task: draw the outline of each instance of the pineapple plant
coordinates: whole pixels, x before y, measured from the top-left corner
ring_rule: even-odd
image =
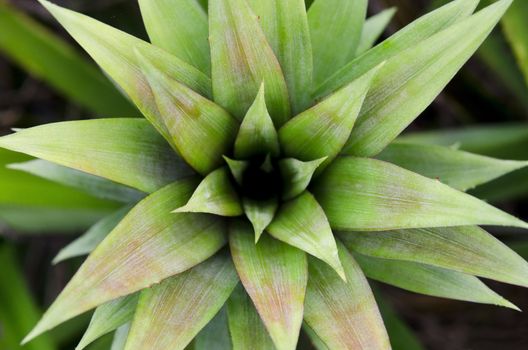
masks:
[[[151,44],[81,14],[40,0],[141,112],[145,118],[115,118],[55,123],[22,130],[0,138],[0,147],[41,158],[10,167],[45,177],[88,187],[124,203],[123,208],[103,220],[61,252],[55,261],[89,253],[87,259],[26,339],[25,343],[58,325],[95,308],[91,322],[77,349],[82,349],[102,335],[115,330],[113,349],[296,349],[301,331],[307,334],[317,349],[391,349],[390,341],[366,277],[418,293],[513,308],[517,307],[488,288],[478,277],[528,287],[528,263],[479,226],[508,226],[526,229],[528,224],[464,192],[524,166],[528,162],[503,160],[467,153],[454,147],[416,144],[397,137],[434,99],[483,42],[513,1],[502,0],[475,12],[479,0],[456,0],[418,19],[374,47],[375,42],[394,12],[390,9],[366,20],[367,0],[316,0],[308,6],[301,0],[210,0],[206,7],[195,0],[138,0]]]

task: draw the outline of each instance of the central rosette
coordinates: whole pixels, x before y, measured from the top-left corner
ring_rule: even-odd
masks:
[[[239,194],[245,198],[256,201],[262,201],[266,202],[272,200],[277,200],[282,197],[283,187],[283,177],[281,173],[278,161],[268,156],[258,156],[244,162],[244,168],[240,177],[240,182],[233,177],[234,182]]]

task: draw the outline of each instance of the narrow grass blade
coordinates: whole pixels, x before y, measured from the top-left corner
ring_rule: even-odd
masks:
[[[207,175],[198,186],[189,200],[185,205],[173,211],[175,213],[205,213],[214,214],[222,216],[238,216],[243,214],[242,207],[239,198],[230,181],[229,172],[228,168],[220,168]]]
[[[437,33],[468,17],[476,8],[480,0],[455,0],[442,7],[419,18],[402,29],[372,49],[348,63],[323,83],[317,87],[313,97],[319,98],[323,97],[349,83],[384,61],[388,60],[403,51],[416,45]]]
[[[306,109],[310,104],[310,96],[312,84],[313,63],[311,41],[305,4],[303,0],[249,0],[248,2],[259,19],[260,24],[282,68],[288,88],[292,110],[294,115]]]
[[[202,330],[194,339],[193,350],[232,350],[231,342],[228,325],[226,306],[224,306],[217,314]]]
[[[528,162],[495,159],[488,157],[473,154],[446,147],[431,145],[420,145],[395,142],[388,146],[377,158],[394,164],[406,169],[430,178],[436,179],[458,190],[465,191],[504,175],[508,173],[528,166]]]
[[[155,1],[147,0],[139,0],[141,12],[146,29],[153,44],[166,50],[187,63],[196,67],[206,74],[210,76],[210,53],[208,39],[208,21],[206,12],[196,0],[159,0]]]
[[[236,271],[228,254],[221,253],[187,271],[167,279],[159,284],[141,291],[138,303],[126,345],[125,350],[162,349],[184,349],[207,323],[214,317],[226,301],[238,282]]]
[[[138,191],[128,187],[120,185],[103,178],[91,175],[87,173],[52,163],[44,160],[37,159],[22,163],[13,163],[6,166],[10,169],[23,171],[42,178],[81,190],[99,198],[112,200],[125,203],[137,201],[144,197],[144,193]]]
[[[476,198],[453,189],[435,180],[427,178],[394,165],[378,160],[363,158],[342,157],[337,160],[323,173],[314,188],[314,194],[325,211],[333,230],[379,231],[394,229],[455,226],[468,225],[492,225],[528,228],[528,224]]]
[[[380,152],[426,109],[483,42],[508,8],[513,0],[501,0],[489,6],[470,17],[434,35],[415,46],[389,59],[373,81],[361,112],[349,141],[344,149],[345,153],[358,156],[373,156]]]
[[[366,279],[357,263],[343,245],[338,242],[339,255],[345,271],[347,282],[343,281],[326,263],[314,258],[309,258],[309,278],[307,287],[304,318],[306,323],[329,349],[355,349],[362,350],[373,349],[386,350],[390,349],[389,340],[371,290]]]
[[[140,202],[91,254],[30,334],[26,337],[25,342],[71,318],[106,302],[148,287],[169,277],[182,272],[198,264],[211,256],[225,244],[225,225],[221,219],[206,214],[173,214],[169,212],[175,207],[186,202],[196,184],[194,179],[176,182],[156,192]]]
[[[287,86],[278,61],[259,24],[258,20],[245,0],[217,0],[209,3],[209,20],[214,100],[225,108],[236,117],[241,120],[253,102],[260,86],[264,81],[266,88],[266,106],[277,128],[290,118],[290,107]]]
[[[203,175],[207,174],[222,163],[222,155],[228,152],[235,137],[238,127],[238,122],[221,107],[173,79],[163,71],[156,68],[151,61],[146,58],[145,51],[137,51],[140,63],[150,85],[160,117],[171,138],[172,144],[174,144],[181,155],[194,169]],[[208,147],[204,147],[207,142]]]
[[[356,260],[367,277],[388,284],[417,293],[438,297],[471,302],[495,305],[511,308],[520,311],[517,307],[490,289],[476,277],[458,272],[428,265],[413,262],[374,258],[359,254],[353,254]]]
[[[179,178],[189,176],[192,172],[171,150],[169,146],[156,132],[147,121],[135,118],[124,118],[122,119],[101,119],[81,121],[72,121],[48,124],[27,129],[0,138],[0,147],[27,154],[117,182],[148,193],[152,192],[169,183]]]
[[[130,104],[95,66],[89,63],[71,46],[39,23],[2,1],[0,7],[0,50],[31,74],[46,82],[66,97],[101,116],[112,117],[116,116],[125,117],[139,116],[139,112]]]
[[[98,307],[93,314],[89,326],[75,350],[81,350],[87,347],[90,343],[108,333],[113,331],[132,320],[138,301],[139,293],[135,293],[108,302]]]
[[[396,8],[393,7],[382,11],[371,17],[366,20],[363,27],[361,36],[355,55],[358,56],[362,54],[368,50],[372,48],[372,47],[385,30],[396,12]]]
[[[317,169],[327,158],[322,158],[307,162],[300,161],[293,158],[287,158],[281,159],[278,163],[283,179],[283,199],[286,200],[292,199],[304,192],[310,183]]]
[[[430,265],[521,286],[528,286],[528,263],[509,248],[487,232],[477,227],[464,227],[425,229],[399,230],[382,232],[347,232],[340,235],[349,249],[364,255],[378,258],[400,260]]]
[[[172,140],[157,110],[153,95],[145,76],[142,71],[134,49],[143,49],[148,59],[155,63],[156,67],[164,72],[171,78],[206,96],[211,96],[211,80],[197,69],[175,57],[163,50],[91,18],[53,4],[45,0],[38,0],[59,21],[72,36],[88,53],[109,76],[114,80],[136,105],[144,115],[172,145]]]
[[[262,84],[254,102],[249,109],[244,118],[241,125],[235,142],[234,151],[235,157],[239,159],[246,159],[255,156],[260,156],[269,154],[275,157],[279,155],[280,149],[277,132],[266,107],[265,96],[265,88]]]
[[[232,350],[244,350],[248,349],[257,350],[266,350],[275,349],[272,341],[267,331],[250,298],[242,285],[238,285],[228,300],[227,305],[227,310],[230,336],[233,344]]]
[[[320,259],[325,262],[334,269],[337,274],[344,280],[346,280],[345,273],[342,265],[340,261],[336,244],[333,233],[323,210],[319,205],[314,197],[308,192],[304,192],[302,195],[282,205],[279,211],[267,230],[275,238],[298,248]]]
[[[243,285],[253,302],[277,349],[282,350],[295,350],[303,318],[303,308],[305,291],[308,275],[306,256],[302,251],[274,239],[267,235],[263,235],[258,243],[254,242],[251,226],[240,220],[231,224],[229,235],[229,240],[231,251],[235,265]]]
[[[308,11],[308,20],[313,49],[314,69],[314,80],[316,86],[324,81],[348,62],[355,54],[359,44],[365,19],[368,1],[366,0],[316,0],[310,7]]]
[[[246,198],[243,198],[243,204],[244,212],[251,223],[253,227],[255,234],[255,243],[257,243],[264,231],[272,221],[279,207],[279,200],[276,198],[266,201],[257,201]]]
[[[68,259],[85,255],[87,255],[92,252],[119,223],[132,208],[132,206],[125,206],[125,207],[95,223],[88,231],[59,251],[57,255],[53,260],[53,264],[57,264]]]
[[[528,29],[526,25],[525,19],[528,12],[528,2],[516,0],[513,4],[511,8],[504,17],[502,23],[505,33],[512,47],[517,59],[519,65],[524,74],[526,83],[528,86]]]
[[[380,67],[376,67],[344,88],[338,91],[315,106],[290,120],[279,131],[279,140],[285,156],[296,158],[303,161],[310,161],[324,157],[328,157],[326,162],[330,163],[339,153],[349,138],[370,86],[371,82]]]

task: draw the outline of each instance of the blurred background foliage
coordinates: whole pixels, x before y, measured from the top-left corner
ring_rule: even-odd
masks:
[[[50,303],[69,279],[80,262],[81,257],[52,267],[51,262],[59,250],[102,218],[116,210],[119,204],[81,191],[71,186],[59,184],[5,167],[9,164],[30,160],[26,156],[0,149],[0,349],[19,349],[19,342],[40,317],[42,309]],[[55,121],[101,117],[139,117],[137,111],[35,0],[0,0],[0,135],[9,133],[11,128],[23,128]],[[480,154],[506,159],[528,160],[528,0],[516,0],[502,22],[477,53],[436,100],[406,132],[403,137],[412,142],[447,145]],[[374,284],[395,350],[439,349],[528,349],[528,316],[505,309],[445,300],[413,294],[391,287]],[[137,2],[128,0],[56,0],[60,4],[89,15],[142,38],[147,38],[141,21]],[[474,189],[473,193],[528,221],[528,170],[521,170]],[[369,15],[390,7],[397,7],[397,12],[383,36],[390,35],[422,14],[447,2],[447,0],[369,0]],[[73,349],[89,320],[89,315],[84,315],[27,345],[24,349],[45,350]],[[528,259],[528,238],[525,231],[494,229],[494,233]],[[528,309],[528,290],[491,283],[490,286],[523,309]],[[111,349],[111,337],[105,337],[91,345],[90,350]],[[481,0],[482,6],[493,1]]]

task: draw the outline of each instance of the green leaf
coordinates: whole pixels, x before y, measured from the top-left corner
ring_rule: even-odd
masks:
[[[401,260],[430,265],[446,269],[517,285],[528,286],[528,263],[501,242],[485,231],[477,227],[466,226],[449,228],[400,230],[381,232],[353,232],[340,234],[349,249],[364,255],[379,258]]]
[[[182,272],[198,264],[212,255],[225,244],[225,226],[222,220],[213,216],[202,214],[175,214],[169,213],[173,208],[186,202],[196,184],[194,180],[182,180],[161,189],[140,202],[91,254],[30,334],[26,337],[25,342],[71,318],[106,302],[150,286],[166,278]]]
[[[513,3],[511,8],[504,17],[502,23],[505,33],[512,47],[517,59],[518,63],[524,74],[527,85],[528,83],[528,29],[525,22],[526,13],[528,13],[528,4],[526,1],[518,0]]]
[[[53,265],[71,258],[86,255],[93,251],[104,239],[119,223],[131,209],[133,206],[126,206],[116,212],[102,219],[93,225],[88,231],[59,251],[59,252],[53,260]]]
[[[156,1],[144,0],[139,0],[141,12],[146,29],[153,44],[166,50],[187,63],[196,67],[206,74],[210,75],[210,53],[208,39],[208,23],[207,14],[196,0],[160,0]]]
[[[35,76],[49,84],[63,95],[71,100],[101,116],[138,116],[139,112],[130,104],[95,66],[89,63],[71,46],[39,23],[5,3],[0,2],[0,50],[16,63]]]
[[[259,242],[255,244],[251,227],[242,221],[233,222],[230,228],[229,239],[232,257],[243,285],[253,302],[274,343],[278,350],[294,350],[296,346],[303,317],[303,309],[305,290],[308,277],[306,255],[301,251],[274,239],[267,235],[262,236]]]
[[[339,153],[347,141],[350,135],[372,80],[380,67],[376,67],[364,75],[310,109],[292,119],[279,130],[279,140],[285,155],[305,161],[328,157],[327,164],[331,162]]]
[[[227,313],[225,305],[217,314],[202,330],[196,337],[194,340],[194,346],[193,350],[232,350],[231,341],[228,326]]]
[[[138,301],[139,293],[135,293],[108,302],[98,307],[93,314],[88,327],[81,340],[75,350],[81,350],[87,347],[90,343],[106,334],[111,332],[123,325],[132,320]]]
[[[163,71],[156,68],[146,57],[143,51],[138,51],[138,56],[140,56],[141,66],[146,75],[154,96],[157,108],[164,124],[171,138],[171,141],[185,160],[197,171],[203,175],[207,174],[221,164],[223,155],[229,150],[235,137],[238,126],[237,121],[218,105],[171,78]]]
[[[275,349],[273,342],[268,333],[250,298],[242,285],[238,285],[228,300],[227,305],[227,309],[229,329],[233,345],[232,350],[244,350],[248,349],[257,350],[266,350]]]
[[[354,57],[359,44],[366,13],[368,0],[316,0],[310,7],[308,11],[308,20],[313,49],[314,69],[314,81],[317,85],[324,81],[343,66]]]
[[[325,96],[341,87],[346,85],[376,66],[403,51],[416,45],[437,33],[468,17],[475,9],[480,0],[455,0],[442,7],[419,18],[396,33],[372,49],[348,63],[317,88],[313,96],[320,98]]]
[[[0,227],[5,224],[21,233],[69,233],[87,229],[98,220],[118,209],[120,204],[114,202],[98,199],[76,189],[68,187],[18,171],[6,168],[6,165],[15,162],[27,161],[31,157],[0,148]]]
[[[345,271],[347,282],[343,281],[327,264],[317,259],[309,257],[309,277],[306,295],[304,319],[307,324],[329,349],[390,349],[389,339],[387,335],[373,295],[366,279],[357,263],[340,242],[338,242],[339,255]]]
[[[228,254],[221,253],[187,271],[167,279],[159,284],[141,291],[136,313],[132,324],[125,349],[129,350],[142,349],[183,349],[215,315],[221,308],[239,281],[234,266]]]
[[[282,68],[290,96],[290,101],[294,115],[304,110],[311,104],[310,97],[312,86],[313,63],[311,41],[305,4],[303,0],[249,0],[248,2],[258,17],[259,22]]]
[[[107,74],[114,80],[136,105],[145,116],[168,141],[173,141],[158,111],[146,77],[142,72],[139,61],[134,49],[141,50],[149,61],[154,63],[158,69],[164,72],[171,78],[206,96],[211,96],[211,82],[209,78],[198,70],[163,50],[132,36],[86,16],[53,4],[45,0],[39,0],[72,36],[90,55]]]
[[[479,303],[496,305],[515,309],[519,311],[517,307],[490,289],[476,277],[458,272],[428,265],[413,262],[374,258],[359,254],[353,254],[356,260],[367,277],[388,284],[417,293],[438,297]]]
[[[261,236],[264,231],[272,221],[279,206],[279,202],[278,198],[273,198],[267,201],[258,201],[252,200],[248,198],[243,198],[243,204],[244,212],[251,223],[253,227],[255,234],[255,243],[257,243]]]
[[[191,174],[188,167],[173,153],[168,145],[145,120],[133,118],[102,119],[53,123],[22,130],[10,135],[0,138],[0,146],[14,151],[21,152],[114,181],[137,189],[146,192],[152,192],[173,181]]]
[[[347,157],[340,157],[322,175],[314,188],[314,194],[325,211],[333,229],[367,231],[379,231],[393,229],[455,226],[468,225],[486,225],[509,226],[528,228],[528,224],[471,196],[453,189],[437,181],[422,176],[386,162],[372,159]]]
[[[223,156],[224,159],[228,166],[230,171],[236,181],[240,186],[242,183],[244,171],[249,167],[249,162],[247,161],[243,161],[231,159],[227,156]]]
[[[253,102],[260,86],[264,81],[266,88],[266,101],[267,107],[276,127],[280,127],[290,116],[290,107],[287,86],[278,61],[261,28],[256,17],[245,0],[220,0],[209,3],[209,18],[214,100],[240,120],[241,120]]]
[[[358,56],[362,54],[366,51],[372,48],[372,47],[385,30],[388,25],[396,12],[396,8],[392,7],[384,10],[369,18],[365,22],[363,27],[361,36],[355,55]]]
[[[324,157],[319,159],[307,162],[300,161],[293,158],[289,158],[281,159],[278,163],[281,174],[283,178],[283,199],[288,200],[293,198],[305,191],[310,183],[315,172],[318,168],[327,158]]]
[[[126,203],[136,201],[142,198],[145,194],[135,190],[112,182],[103,178],[95,176],[73,169],[42,160],[38,159],[22,163],[12,163],[7,166],[9,169],[20,170],[45,179],[82,190],[98,198],[113,200]]]
[[[229,171],[225,168],[220,168],[207,175],[198,186],[189,200],[185,205],[173,211],[173,213],[208,213],[223,216],[238,216],[243,214],[239,198],[230,181]]]
[[[244,117],[235,141],[234,152],[236,158],[250,158],[254,156],[261,156],[267,154],[274,156],[278,156],[280,152],[280,148],[278,140],[278,136],[271,118],[266,108],[265,95],[265,88],[262,84],[254,102]]]
[[[342,279],[346,280],[344,271],[340,261],[336,244],[333,233],[323,210],[312,195],[308,192],[304,192],[302,195],[282,205],[279,211],[267,230],[275,238],[300,249],[322,260],[331,266]]]
[[[355,127],[347,144],[344,149],[345,153],[358,156],[370,156],[378,154],[412,122],[432,102],[485,39],[507,9],[512,0],[501,0],[486,8],[474,15],[434,35],[415,46],[389,59],[374,79]]]
[[[2,279],[0,282],[0,323],[2,331],[0,337],[0,347],[3,349],[20,349],[20,342],[24,335],[38,319],[41,313],[31,295],[31,291],[26,284],[25,277],[22,272],[14,250],[12,246],[2,243],[0,246],[0,266],[2,266]],[[50,336],[46,335],[25,346],[24,349],[31,350],[55,350],[57,347]]]
[[[128,323],[120,327],[115,331],[113,339],[110,350],[124,350],[125,348],[126,342],[129,332],[131,324],[129,323]]]
[[[430,178],[436,179],[458,190],[465,191],[492,180],[515,170],[528,166],[528,162],[513,161],[496,159],[477,155],[445,147],[430,145],[423,145],[400,143],[396,142],[388,146],[377,158],[394,164],[406,169]]]

